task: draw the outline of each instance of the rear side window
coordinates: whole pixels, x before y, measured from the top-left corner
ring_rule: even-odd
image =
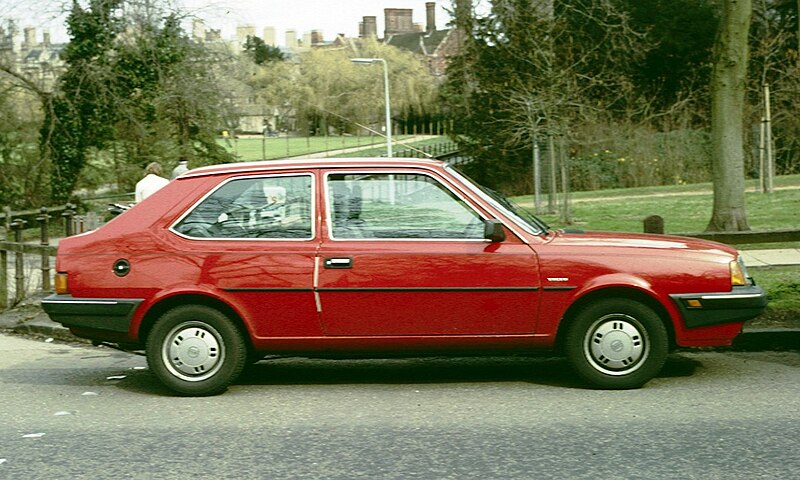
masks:
[[[312,219],[312,175],[307,175],[286,176],[254,177],[231,180],[220,186],[198,204],[172,228],[175,232],[187,237],[209,239],[285,239],[308,240],[313,238]]]

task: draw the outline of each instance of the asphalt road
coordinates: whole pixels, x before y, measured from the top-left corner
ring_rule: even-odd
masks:
[[[434,479],[629,478],[722,479],[795,478],[800,470],[800,352],[733,353],[709,352],[672,354],[662,375],[640,390],[615,392],[584,389],[560,359],[532,358],[368,360],[327,361],[296,359],[266,360],[254,366],[226,394],[209,398],[182,398],[170,396],[147,369],[145,359],[103,348],[52,343],[0,334],[0,479],[114,478],[215,478]]]

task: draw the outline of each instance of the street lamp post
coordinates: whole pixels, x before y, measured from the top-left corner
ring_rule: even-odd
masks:
[[[387,153],[387,157],[393,157],[392,140],[391,115],[388,71],[388,65],[385,59],[379,58],[354,58],[350,60],[357,64],[367,64],[382,63],[384,71],[385,116]]]

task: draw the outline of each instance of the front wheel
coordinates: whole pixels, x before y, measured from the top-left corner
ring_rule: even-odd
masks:
[[[565,340],[565,349],[569,362],[581,377],[596,387],[611,389],[627,389],[640,387],[655,376],[662,368],[668,352],[668,337],[666,329],[659,316],[647,306],[634,300],[612,298],[594,302],[583,308],[568,327]]]
[[[247,357],[247,347],[240,330],[227,316],[212,308],[199,305],[187,305],[172,309],[157,320],[147,340],[146,351],[149,367],[167,387],[180,394],[188,396],[206,396],[221,393],[238,377],[244,367]]]

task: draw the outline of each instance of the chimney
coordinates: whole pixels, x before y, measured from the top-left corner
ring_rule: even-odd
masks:
[[[193,19],[192,24],[192,36],[193,40],[197,42],[201,42],[205,40],[206,34],[205,26],[202,20],[198,19]]]
[[[436,30],[435,12],[436,6],[436,2],[426,2],[426,32],[430,33]]]
[[[364,16],[362,26],[363,24],[362,38],[373,38],[377,37],[377,16]]]
[[[413,11],[412,9],[384,8],[385,20],[385,27],[384,38],[387,38],[394,34],[410,33],[414,31],[412,17]]]
[[[285,33],[285,38],[286,48],[292,50],[296,50],[298,46],[297,38],[297,34],[295,30],[287,30]]]
[[[320,45],[324,43],[323,31],[319,30],[312,30],[311,35],[311,45]]]
[[[274,27],[265,27],[263,30],[263,36],[262,38],[266,45],[273,47],[277,46],[276,45],[276,35]]]
[[[43,34],[43,45],[47,47],[51,46],[51,36],[49,31],[44,29]]]
[[[36,43],[36,29],[33,27],[25,27],[24,30],[24,39],[23,48],[28,49],[35,47]]]
[[[254,25],[248,25],[238,25],[236,28],[236,33],[237,41],[241,46],[246,42],[248,37],[255,37],[256,31]]]

